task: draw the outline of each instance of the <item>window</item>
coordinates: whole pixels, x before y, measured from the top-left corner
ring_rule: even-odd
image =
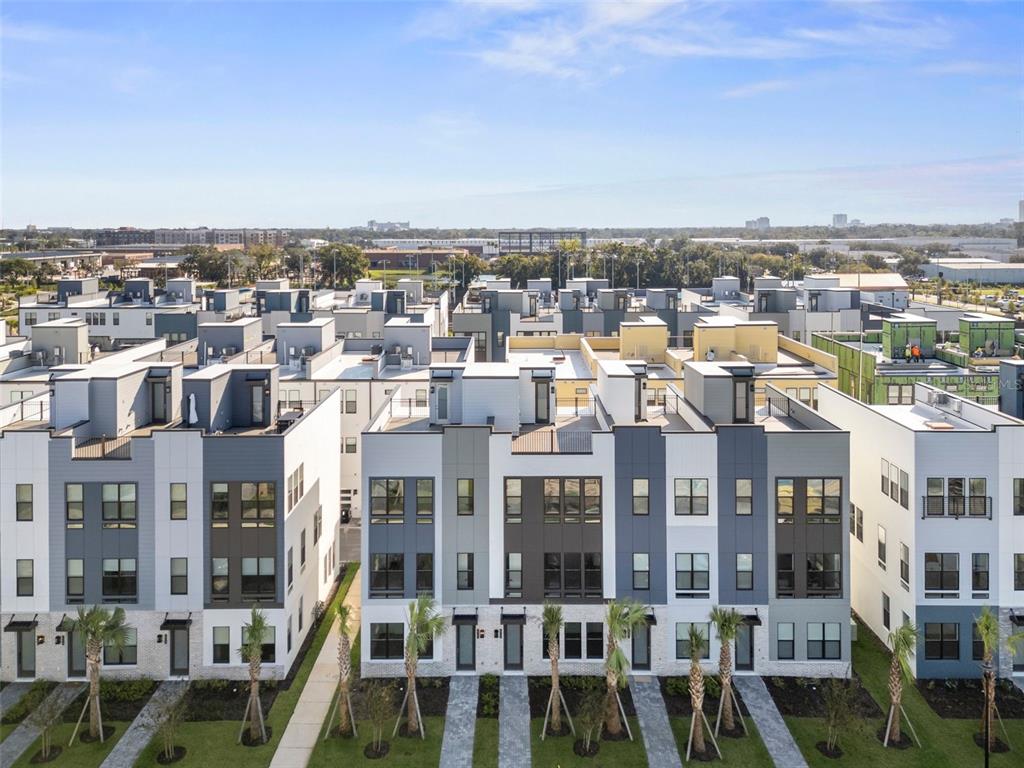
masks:
[[[707,592],[710,587],[710,578],[709,553],[677,553],[675,557],[676,564],[675,587],[677,592]]]
[[[370,597],[402,597],[404,593],[404,553],[380,553],[371,555]]]
[[[888,495],[889,493],[889,474],[890,466],[888,461],[882,458],[881,463],[881,490],[883,494]]]
[[[790,660],[794,659],[795,642],[794,633],[794,624],[785,622],[777,624],[777,655],[780,660]]]
[[[417,522],[427,523],[432,522],[434,501],[433,496],[433,478],[421,478],[416,480],[416,508]]]
[[[371,639],[370,650],[371,659],[390,660],[403,659],[403,623],[371,623],[370,628]]]
[[[777,523],[789,524],[792,523],[794,511],[794,483],[793,479],[779,478],[776,481],[776,505]]]
[[[227,483],[211,483],[211,523],[213,527],[227,527],[229,518],[229,489]]]
[[[183,483],[171,483],[169,487],[170,499],[170,518],[173,520],[182,520],[187,519],[187,484]]]
[[[505,523],[522,523],[522,483],[521,479],[515,478],[505,478]]]
[[[357,413],[357,389],[346,389],[344,392],[344,412],[347,414],[353,414]]]
[[[1013,478],[1013,514],[1019,516],[1024,515],[1024,478]]]
[[[226,600],[229,594],[229,562],[227,558],[212,558],[211,565],[211,597],[213,601]]]
[[[649,480],[645,478],[634,478],[632,481],[632,511],[633,515],[649,515]]]
[[[579,522],[581,511],[581,481],[578,479],[571,479],[567,478],[563,480],[563,503],[564,521],[568,523],[574,523]]]
[[[563,564],[562,595],[566,597],[580,597],[583,593],[583,580],[582,553],[563,553],[562,558]]]
[[[561,553],[544,553],[544,595],[547,597],[557,597],[562,595]]]
[[[371,480],[371,523],[402,522],[404,515],[404,479],[379,479]]]
[[[34,563],[32,559],[16,559],[16,592],[17,596],[33,596],[34,592]]]
[[[736,590],[753,590],[753,555],[749,553],[736,554]]]
[[[433,553],[419,553],[416,557],[416,589],[417,595],[423,595],[432,596],[434,588],[433,583]]]
[[[811,478],[806,481],[806,498],[807,506],[806,511],[808,522],[818,522],[822,520],[829,523],[839,522],[841,503],[841,480],[837,478]]]
[[[891,628],[890,599],[888,595],[883,592],[882,595],[882,622],[885,629],[888,630]]]
[[[989,588],[989,553],[974,553],[972,556],[972,591],[988,592]]]
[[[135,558],[110,558],[103,560],[102,594],[105,599],[135,598],[137,589],[137,565]]]
[[[66,588],[67,602],[81,602],[84,597],[84,560],[79,558],[67,559]]]
[[[925,514],[929,516],[940,516],[945,513],[944,506],[944,499],[945,483],[943,478],[928,477],[926,483]]]
[[[298,616],[297,627],[299,632],[301,632],[303,627],[304,617],[304,596],[300,596],[299,600],[298,611]]]
[[[241,587],[243,598],[268,599],[273,599],[276,593],[275,564],[275,557],[243,557],[241,561]]]
[[[299,467],[290,474],[287,480],[287,501],[286,510],[289,511],[299,502],[304,495],[304,463],[300,463]]]
[[[1016,553],[1018,554],[1014,554],[1014,591],[1020,591],[1024,590],[1024,554]]]
[[[902,584],[905,588],[909,589],[910,579],[910,560],[909,547],[901,541],[900,546],[900,576]]]
[[[704,641],[704,645],[701,658],[706,659],[710,658],[710,623],[705,623],[677,622],[675,626],[676,632],[676,659],[690,659],[690,654],[691,650],[689,638],[689,634],[691,626],[696,626],[697,630],[703,635]]]
[[[925,659],[930,660],[959,660],[959,623],[925,623],[924,631],[925,639]]]
[[[984,657],[984,643],[982,639],[976,623],[972,623],[972,660],[981,661]]]
[[[276,657],[276,645],[275,638],[277,637],[273,626],[267,626],[261,639],[261,661],[264,663],[275,663]],[[242,626],[242,646],[246,646],[249,641],[247,628]]]
[[[601,597],[603,593],[602,574],[602,556],[600,552],[593,553],[584,553],[584,596],[589,597]]]
[[[791,596],[794,594],[795,586],[795,580],[794,557],[793,553],[781,553],[777,555],[777,563],[776,576],[777,580],[776,591],[778,597]]]
[[[962,516],[965,512],[965,482],[963,477],[957,478],[949,478],[947,483],[948,503],[948,514],[955,516]]]
[[[303,528],[300,532],[300,572],[304,569],[306,561],[306,530]]]
[[[601,519],[601,478],[588,478],[584,480],[584,514],[585,522],[592,523],[599,523]]]
[[[33,484],[20,484],[15,485],[16,509],[16,521],[31,521],[33,518]]]
[[[345,437],[344,440],[344,452],[347,454],[353,454],[357,453],[357,442],[355,437]]]
[[[474,572],[473,563],[474,557],[473,553],[457,553],[457,589],[462,590],[472,590],[474,587]]]
[[[632,583],[633,590],[648,590],[650,587],[650,576],[649,553],[634,553],[632,557],[633,568]]]
[[[514,552],[506,553],[505,572],[505,597],[522,597],[522,557],[521,553]]]
[[[230,662],[230,627],[222,626],[219,627],[215,626],[212,631],[213,645],[213,656],[212,660],[214,664],[225,664]]]
[[[603,624],[600,622],[586,622],[586,646],[585,651],[587,659],[599,659],[603,658]]]
[[[914,403],[913,394],[913,385],[891,384],[887,386],[887,401],[889,405],[910,405]]]
[[[133,665],[137,664],[137,630],[132,627],[126,627],[124,633],[124,643],[119,647],[113,644],[108,644],[104,646],[104,656],[103,663],[110,666],[125,665]]]
[[[549,646],[550,637],[546,629],[542,626],[542,659],[550,659]]]
[[[970,478],[969,487],[968,513],[972,516],[984,516],[988,514],[988,509],[987,482],[986,478]]]
[[[316,545],[322,533],[322,508],[318,508],[314,513],[313,530],[313,544]]]
[[[877,560],[879,567],[886,571],[887,554],[886,539],[886,530],[882,526],[878,526],[877,531],[878,540],[877,547]]]
[[[543,482],[543,499],[545,522],[558,522],[560,518],[561,514],[560,480],[556,478],[545,478]]]
[[[37,321],[37,314],[34,312],[25,312],[23,316],[24,318],[24,326],[33,326]]]
[[[104,528],[134,528],[136,524],[136,485],[132,483],[102,484],[102,512]]]
[[[153,312],[145,312],[145,322],[146,326],[152,326],[153,322]]]
[[[925,571],[925,591],[959,591],[959,555],[955,553],[925,553],[924,559]]]
[[[567,622],[564,626],[564,633],[565,655],[566,659],[582,659],[582,624],[578,622]]]
[[[286,585],[290,593],[293,583],[293,548],[289,547],[286,553]]]
[[[855,507],[856,529],[856,538],[863,543],[864,539],[863,516],[863,511],[860,507]]]
[[[708,480],[699,478],[675,478],[675,515],[697,515],[706,516],[709,512]]]
[[[188,562],[187,558],[180,557],[170,558],[170,594],[175,595],[185,595],[188,591],[187,587],[188,579]]]
[[[112,315],[112,324],[116,326],[117,325],[119,325],[119,312],[113,312]]]
[[[423,408],[428,407],[428,391],[424,388],[417,388],[414,393],[415,399],[415,407]]]
[[[752,479],[739,478],[735,480],[735,510],[737,515],[752,515]]]
[[[841,654],[841,625],[837,623],[808,623],[807,628],[807,645],[808,649],[807,654],[808,659],[839,659]]]
[[[816,592],[839,592],[841,588],[841,555],[837,553],[808,553],[807,558],[807,588],[809,593]]]
[[[474,479],[457,479],[457,515],[470,515],[474,514]]]
[[[241,518],[243,527],[273,527],[275,518],[276,497],[275,482],[241,482]]]
[[[286,635],[286,648],[287,652],[290,652],[292,648],[292,618],[289,614],[288,619]]]

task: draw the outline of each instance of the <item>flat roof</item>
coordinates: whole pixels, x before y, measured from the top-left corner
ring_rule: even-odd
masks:
[[[574,349],[533,349],[529,350],[509,350],[506,354],[507,361],[526,368],[537,367],[554,367],[556,379],[583,379],[592,380],[594,377],[581,352]]]

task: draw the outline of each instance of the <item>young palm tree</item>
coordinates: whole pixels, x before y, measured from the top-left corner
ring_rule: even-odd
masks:
[[[338,656],[339,671],[338,690],[338,696],[339,720],[338,724],[339,732],[342,736],[349,736],[352,731],[352,725],[350,707],[350,684],[352,668],[351,663],[351,639],[349,635],[349,623],[351,615],[351,607],[340,602],[337,609],[337,614],[339,625]]]
[[[988,606],[984,606],[976,621],[976,626],[983,645],[983,666],[986,670],[983,681],[985,700],[980,732],[984,735],[988,726],[989,750],[995,749],[996,737],[993,722],[995,711],[995,677],[992,666],[994,655],[999,643],[999,626],[998,617]],[[1005,646],[1011,657],[1016,653],[1017,647],[1024,639],[1024,632],[1008,636]]]
[[[120,650],[127,640],[127,628],[124,608],[117,607],[112,611],[94,604],[93,608],[78,607],[77,618],[73,623],[73,631],[81,636],[84,645],[89,683],[88,700],[90,738],[102,740],[100,700],[100,677],[103,660],[103,652],[105,645]]]
[[[689,638],[691,663],[690,667],[689,690],[691,698],[692,718],[691,733],[693,750],[703,755],[705,748],[702,708],[705,691],[704,676],[700,663],[706,644],[706,639],[695,623],[690,625]]]
[[[246,711],[250,722],[249,733],[251,742],[266,741],[266,737],[259,695],[262,659],[262,648],[264,639],[271,630],[261,609],[253,605],[249,622],[242,627],[245,640],[240,650],[241,658],[248,663],[250,696]]]
[[[434,638],[444,630],[444,618],[437,612],[434,598],[424,595],[409,603],[408,629],[405,646],[405,668],[408,684],[407,719],[409,736],[417,734],[420,729],[417,713],[417,705],[415,689],[419,654],[425,651]]]
[[[551,721],[550,728],[555,733],[561,733],[561,710],[559,674],[559,637],[564,625],[564,619],[562,607],[551,603],[544,603],[542,618],[543,627],[548,639],[548,651],[551,667]]]
[[[622,724],[618,704],[618,688],[626,684],[626,675],[629,669],[629,661],[620,644],[636,629],[647,622],[645,606],[632,600],[627,599],[622,601],[612,600],[608,605],[606,620],[607,630],[606,667],[606,684],[607,688],[605,708],[606,730],[612,736],[618,736],[622,731]]]
[[[901,739],[901,703],[903,683],[913,678],[909,658],[915,651],[918,638],[918,631],[914,625],[907,623],[890,632],[888,640],[892,652],[891,656],[888,686],[890,694],[890,724],[886,742],[898,745]]]
[[[712,610],[710,616],[711,620],[715,625],[720,641],[720,649],[719,668],[721,691],[721,704],[719,721],[716,721],[716,734],[720,722],[728,733],[735,729],[733,711],[733,695],[731,686],[732,668],[732,645],[743,619],[742,615],[733,609],[724,609],[716,605]]]

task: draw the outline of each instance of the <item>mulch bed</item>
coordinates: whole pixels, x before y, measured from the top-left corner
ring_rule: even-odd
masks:
[[[194,722],[201,721],[234,720],[240,721],[244,717],[249,697],[249,685],[247,680],[195,680],[188,688],[184,696],[185,720]],[[262,681],[260,687],[260,701],[265,719],[281,688],[275,681]]]
[[[380,759],[386,757],[390,749],[390,744],[386,741],[382,741],[380,747],[379,751],[375,750],[372,742],[367,744],[364,748],[363,753],[366,758],[372,760]]]
[[[50,749],[49,757],[43,757],[42,750],[38,750],[30,759],[30,764],[42,764],[50,762],[57,759],[62,752],[62,746],[53,745]]]
[[[904,750],[909,748],[915,744],[905,728],[901,728],[900,737],[899,742],[890,740],[888,746],[900,750]],[[875,733],[879,743],[885,744],[886,732],[885,725]]]
[[[984,695],[980,678],[978,679],[955,679],[951,680],[933,679],[917,681],[917,688],[926,701],[936,714],[945,719],[976,719],[981,720],[984,708]],[[1024,693],[1006,680],[996,680],[996,704],[1002,719],[1024,719]]]
[[[158,684],[154,681],[147,681],[153,684],[146,690],[143,681],[105,681],[101,684],[100,705],[103,722],[112,721],[131,722],[140,712],[156,689]],[[88,696],[88,687],[62,712],[62,721],[66,723],[77,722]],[[89,715],[88,710],[83,719],[83,727],[87,727]]]
[[[162,765],[168,765],[179,761],[184,758],[187,751],[185,747],[181,746],[175,746],[172,751],[172,756],[168,758],[162,748],[157,755],[157,762]]]
[[[989,751],[992,753],[1004,753],[1010,751],[1010,747],[997,737],[995,738],[993,748]],[[974,742],[979,748],[984,749],[985,747],[985,738],[983,733],[974,733]]]
[[[689,693],[682,693],[683,687],[677,682],[670,683],[670,681],[680,681],[685,678],[674,677],[658,677],[659,684],[669,717],[690,717],[693,713]],[[703,712],[713,724],[718,712],[719,698],[705,692],[703,703]],[[732,689],[741,712],[745,716],[749,716],[749,712],[745,706],[735,684]],[[743,732],[741,727],[737,725],[738,734],[726,734],[731,736],[735,735],[742,736]]]
[[[477,718],[498,718],[500,711],[500,678],[494,675],[482,675],[479,682]]]
[[[247,725],[242,734],[242,745],[249,747],[258,747],[263,746],[271,741],[272,735],[272,727],[266,724],[264,728],[266,736],[265,742],[259,735],[254,739],[251,738],[250,729]]]
[[[560,680],[560,688],[572,715],[579,711],[581,700],[586,692],[595,688],[603,693],[606,691],[605,677],[601,676],[575,676],[561,675]],[[530,676],[528,680],[530,715],[533,719],[544,717],[551,691],[550,676]],[[632,717],[636,714],[630,690],[626,687],[619,690],[619,694],[627,717]]]
[[[78,737],[82,743],[92,743],[100,741],[98,737],[92,737],[89,731],[87,723],[83,722],[84,732]],[[116,730],[114,726],[104,725],[102,730],[103,742],[110,741]]]
[[[838,745],[833,749],[829,749],[826,741],[818,741],[815,746],[820,753],[827,758],[832,759],[839,759],[844,755],[843,750]]]
[[[577,756],[585,758],[592,758],[598,754],[599,750],[599,744],[593,740],[591,743],[589,749],[585,748],[583,740],[577,739],[574,744],[573,751]]]
[[[776,705],[783,716],[806,717],[821,717],[826,708],[822,688],[827,679],[821,678],[795,678],[772,677],[763,679]],[[854,703],[854,711],[857,716],[863,718],[879,718],[885,715],[864,686],[859,685]]]

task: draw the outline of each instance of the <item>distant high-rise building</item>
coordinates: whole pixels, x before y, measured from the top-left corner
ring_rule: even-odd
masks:
[[[1019,200],[1018,222],[1024,222],[1024,199]]]
[[[406,230],[410,229],[410,222],[387,222],[383,221],[369,220],[367,224],[367,228],[375,232],[389,232],[393,231]]]
[[[847,214],[843,213],[833,214],[832,221],[832,226],[835,228],[844,228],[848,226]]]
[[[762,216],[756,219],[746,220],[745,224],[745,228],[749,229],[766,230],[770,228],[770,218]]]

